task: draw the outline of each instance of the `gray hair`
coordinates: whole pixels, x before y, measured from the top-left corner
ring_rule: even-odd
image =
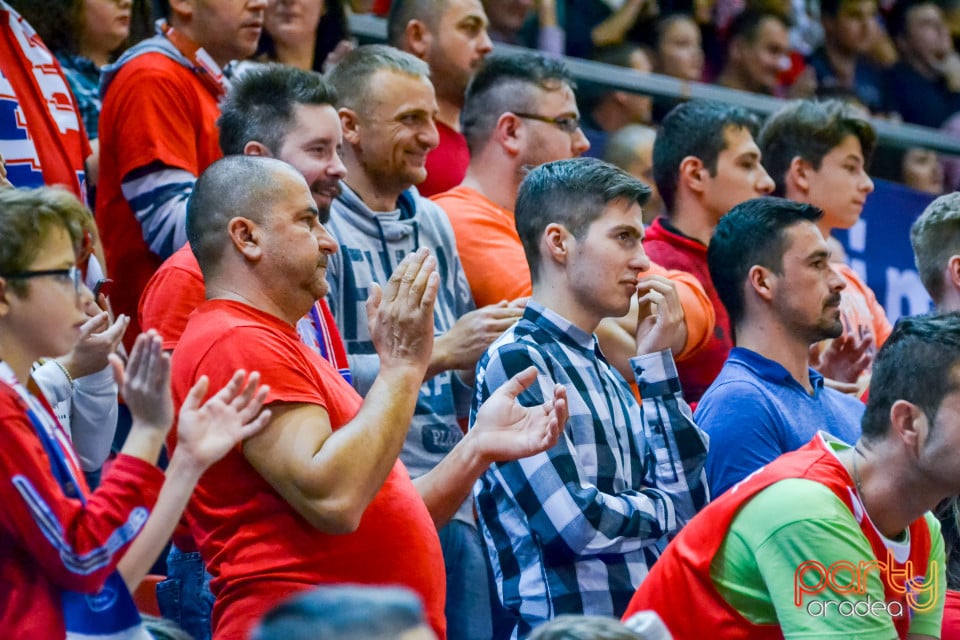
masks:
[[[910,231],[910,237],[917,268],[924,286],[935,302],[939,305],[945,293],[944,270],[950,257],[960,253],[960,191],[937,197],[913,224]]]
[[[327,75],[327,79],[336,91],[339,101],[338,107],[345,107],[358,112],[362,111],[362,106],[368,103],[370,94],[370,80],[377,72],[385,70],[421,78],[429,81],[430,73],[427,63],[410,54],[390,46],[377,44],[361,46],[347,54]]]

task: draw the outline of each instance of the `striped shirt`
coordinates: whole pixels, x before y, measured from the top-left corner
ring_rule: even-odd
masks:
[[[539,371],[538,381],[519,397],[522,405],[531,406],[551,397],[555,382],[566,386],[570,416],[558,444],[546,452],[517,461],[493,464],[474,488],[478,514],[501,600],[518,621],[512,637],[525,638],[536,625],[563,613],[621,616],[634,592],[670,538],[709,500],[703,468],[708,439],[692,420],[690,410],[684,400],[670,350],[637,357],[631,361],[643,400],[641,408],[623,378],[605,361],[595,338],[535,301],[530,301],[521,320],[495,342],[480,361],[471,419],[479,405],[512,376],[533,364]]]

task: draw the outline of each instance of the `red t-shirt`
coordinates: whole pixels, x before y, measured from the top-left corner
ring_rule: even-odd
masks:
[[[97,191],[96,217],[105,253],[109,275],[116,283],[111,298],[114,312],[127,314],[132,319],[124,340],[129,349],[140,330],[137,315],[139,297],[149,279],[161,264],[161,258],[151,251],[144,239],[141,226],[121,190],[122,179],[134,170],[156,163],[184,170],[196,176],[222,156],[218,143],[216,120],[219,114],[217,99],[192,71],[160,53],[145,53],[124,64],[110,83],[103,101],[100,122],[100,181]]]
[[[416,187],[419,193],[425,197],[429,197],[442,192],[447,191],[459,185],[464,179],[470,160],[469,150],[465,138],[462,133],[458,132],[441,122],[436,122],[439,135],[439,145],[427,155],[426,161],[427,179]]]
[[[960,640],[960,592],[948,588],[945,595],[945,602],[941,633],[941,640]]]
[[[642,245],[651,260],[668,269],[682,270],[691,273],[699,280],[713,305],[716,319],[714,333],[704,347],[691,357],[676,363],[685,398],[692,403],[697,402],[719,373],[733,346],[729,317],[712,282],[707,261],[707,246],[691,238],[679,234],[665,227],[662,218],[656,218],[648,229]]]
[[[37,640],[66,637],[60,589],[95,593],[114,571],[119,560],[129,547],[124,541],[132,522],[143,522],[132,513],[135,509],[152,510],[165,476],[159,469],[137,458],[121,455],[115,460],[97,491],[91,495],[75,459],[69,461],[82,493],[89,497],[85,505],[78,499],[67,497],[52,472],[50,459],[27,414],[27,405],[11,386],[0,381],[0,548],[0,638]],[[70,446],[66,433],[57,425],[56,439],[68,450]]]
[[[16,187],[38,187],[44,185],[62,185],[86,203],[85,161],[91,151],[77,105],[57,61],[33,30],[19,15],[0,1],[0,149],[5,161],[10,182]]]
[[[416,591],[424,601],[428,621],[441,638],[445,637],[445,572],[435,525],[399,459],[378,494],[365,511],[356,533],[330,536],[314,529],[251,467],[238,447],[204,473],[186,512],[191,532],[213,577],[211,587],[217,598],[213,612],[214,638],[245,638],[260,617],[285,597],[323,583],[402,585]],[[210,377],[210,390],[221,388],[238,368],[260,372],[264,383],[272,387],[267,402],[309,403],[324,407],[335,431],[354,418],[363,400],[330,364],[302,343],[293,327],[276,317],[239,302],[214,300],[205,302],[193,313],[174,353],[172,383],[175,403],[179,407],[191,385],[202,375]]]

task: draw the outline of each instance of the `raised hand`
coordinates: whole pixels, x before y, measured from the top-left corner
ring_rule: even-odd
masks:
[[[172,424],[174,410],[170,390],[170,356],[162,351],[162,341],[156,330],[151,330],[138,336],[125,369],[121,358],[115,353],[111,353],[108,357],[114,371],[114,376],[126,404],[131,413],[134,425],[150,428],[164,434],[169,430]]]
[[[639,279],[637,297],[639,307],[638,320],[636,332],[637,356],[661,351],[669,347],[679,354],[686,340],[687,334],[684,314],[675,284],[666,277],[655,275],[648,275]]]
[[[81,326],[79,340],[72,351],[59,359],[60,364],[68,371],[73,378],[79,378],[102,370],[108,363],[108,355],[117,352],[123,336],[129,324],[129,318],[122,314],[111,324],[109,314],[105,311],[94,315]]]
[[[428,365],[433,348],[434,323],[433,310],[440,284],[439,275],[436,271],[436,259],[424,248],[407,256],[398,266],[382,291],[375,284],[367,301],[368,326],[371,338],[381,362],[381,371],[393,366],[422,368],[421,375]]]
[[[552,390],[552,398],[548,398],[543,404],[533,407],[523,407],[516,398],[537,379],[537,369],[531,366],[514,376],[496,390],[478,410],[474,425],[469,434],[473,438],[476,453],[488,463],[513,460],[536,454],[552,447],[556,444],[568,417],[566,388],[556,383]]]
[[[209,384],[207,377],[203,375],[191,388],[180,409],[177,432],[177,446],[175,455],[187,455],[199,469],[205,469],[220,459],[236,445],[260,431],[271,419],[270,409],[262,410],[264,402],[269,392],[269,386],[259,386],[260,376],[258,372],[251,373],[248,378],[243,370],[238,370],[226,385],[204,402]]]
[[[825,348],[821,348],[821,343],[812,344],[810,354],[810,366],[820,372],[824,377],[838,382],[849,383],[856,383],[862,374],[871,365],[875,352],[875,342],[872,332],[866,330],[861,335],[851,331],[845,331],[842,336],[830,340]]]
[[[522,316],[526,301],[525,298],[514,302],[502,301],[467,313],[460,317],[450,329],[436,340],[434,361],[431,365],[432,372],[436,373],[443,370],[462,369],[472,370],[489,345],[508,329]]]

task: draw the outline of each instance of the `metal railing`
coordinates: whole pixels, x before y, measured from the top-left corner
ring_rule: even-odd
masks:
[[[573,57],[562,57],[576,79],[614,90],[622,90],[654,96],[685,99],[709,99],[740,106],[760,115],[766,116],[781,107],[785,101],[781,99],[704,83],[684,81],[673,77],[653,73],[645,74],[624,68]],[[942,153],[960,156],[960,139],[940,131],[916,125],[890,122],[874,118],[870,120],[877,133],[880,144],[901,148],[922,147]],[[354,35],[367,41],[383,42],[386,38],[386,23],[384,19],[370,15],[351,15],[349,21],[351,31]],[[495,48],[499,51],[521,51],[521,47],[498,43]]]

